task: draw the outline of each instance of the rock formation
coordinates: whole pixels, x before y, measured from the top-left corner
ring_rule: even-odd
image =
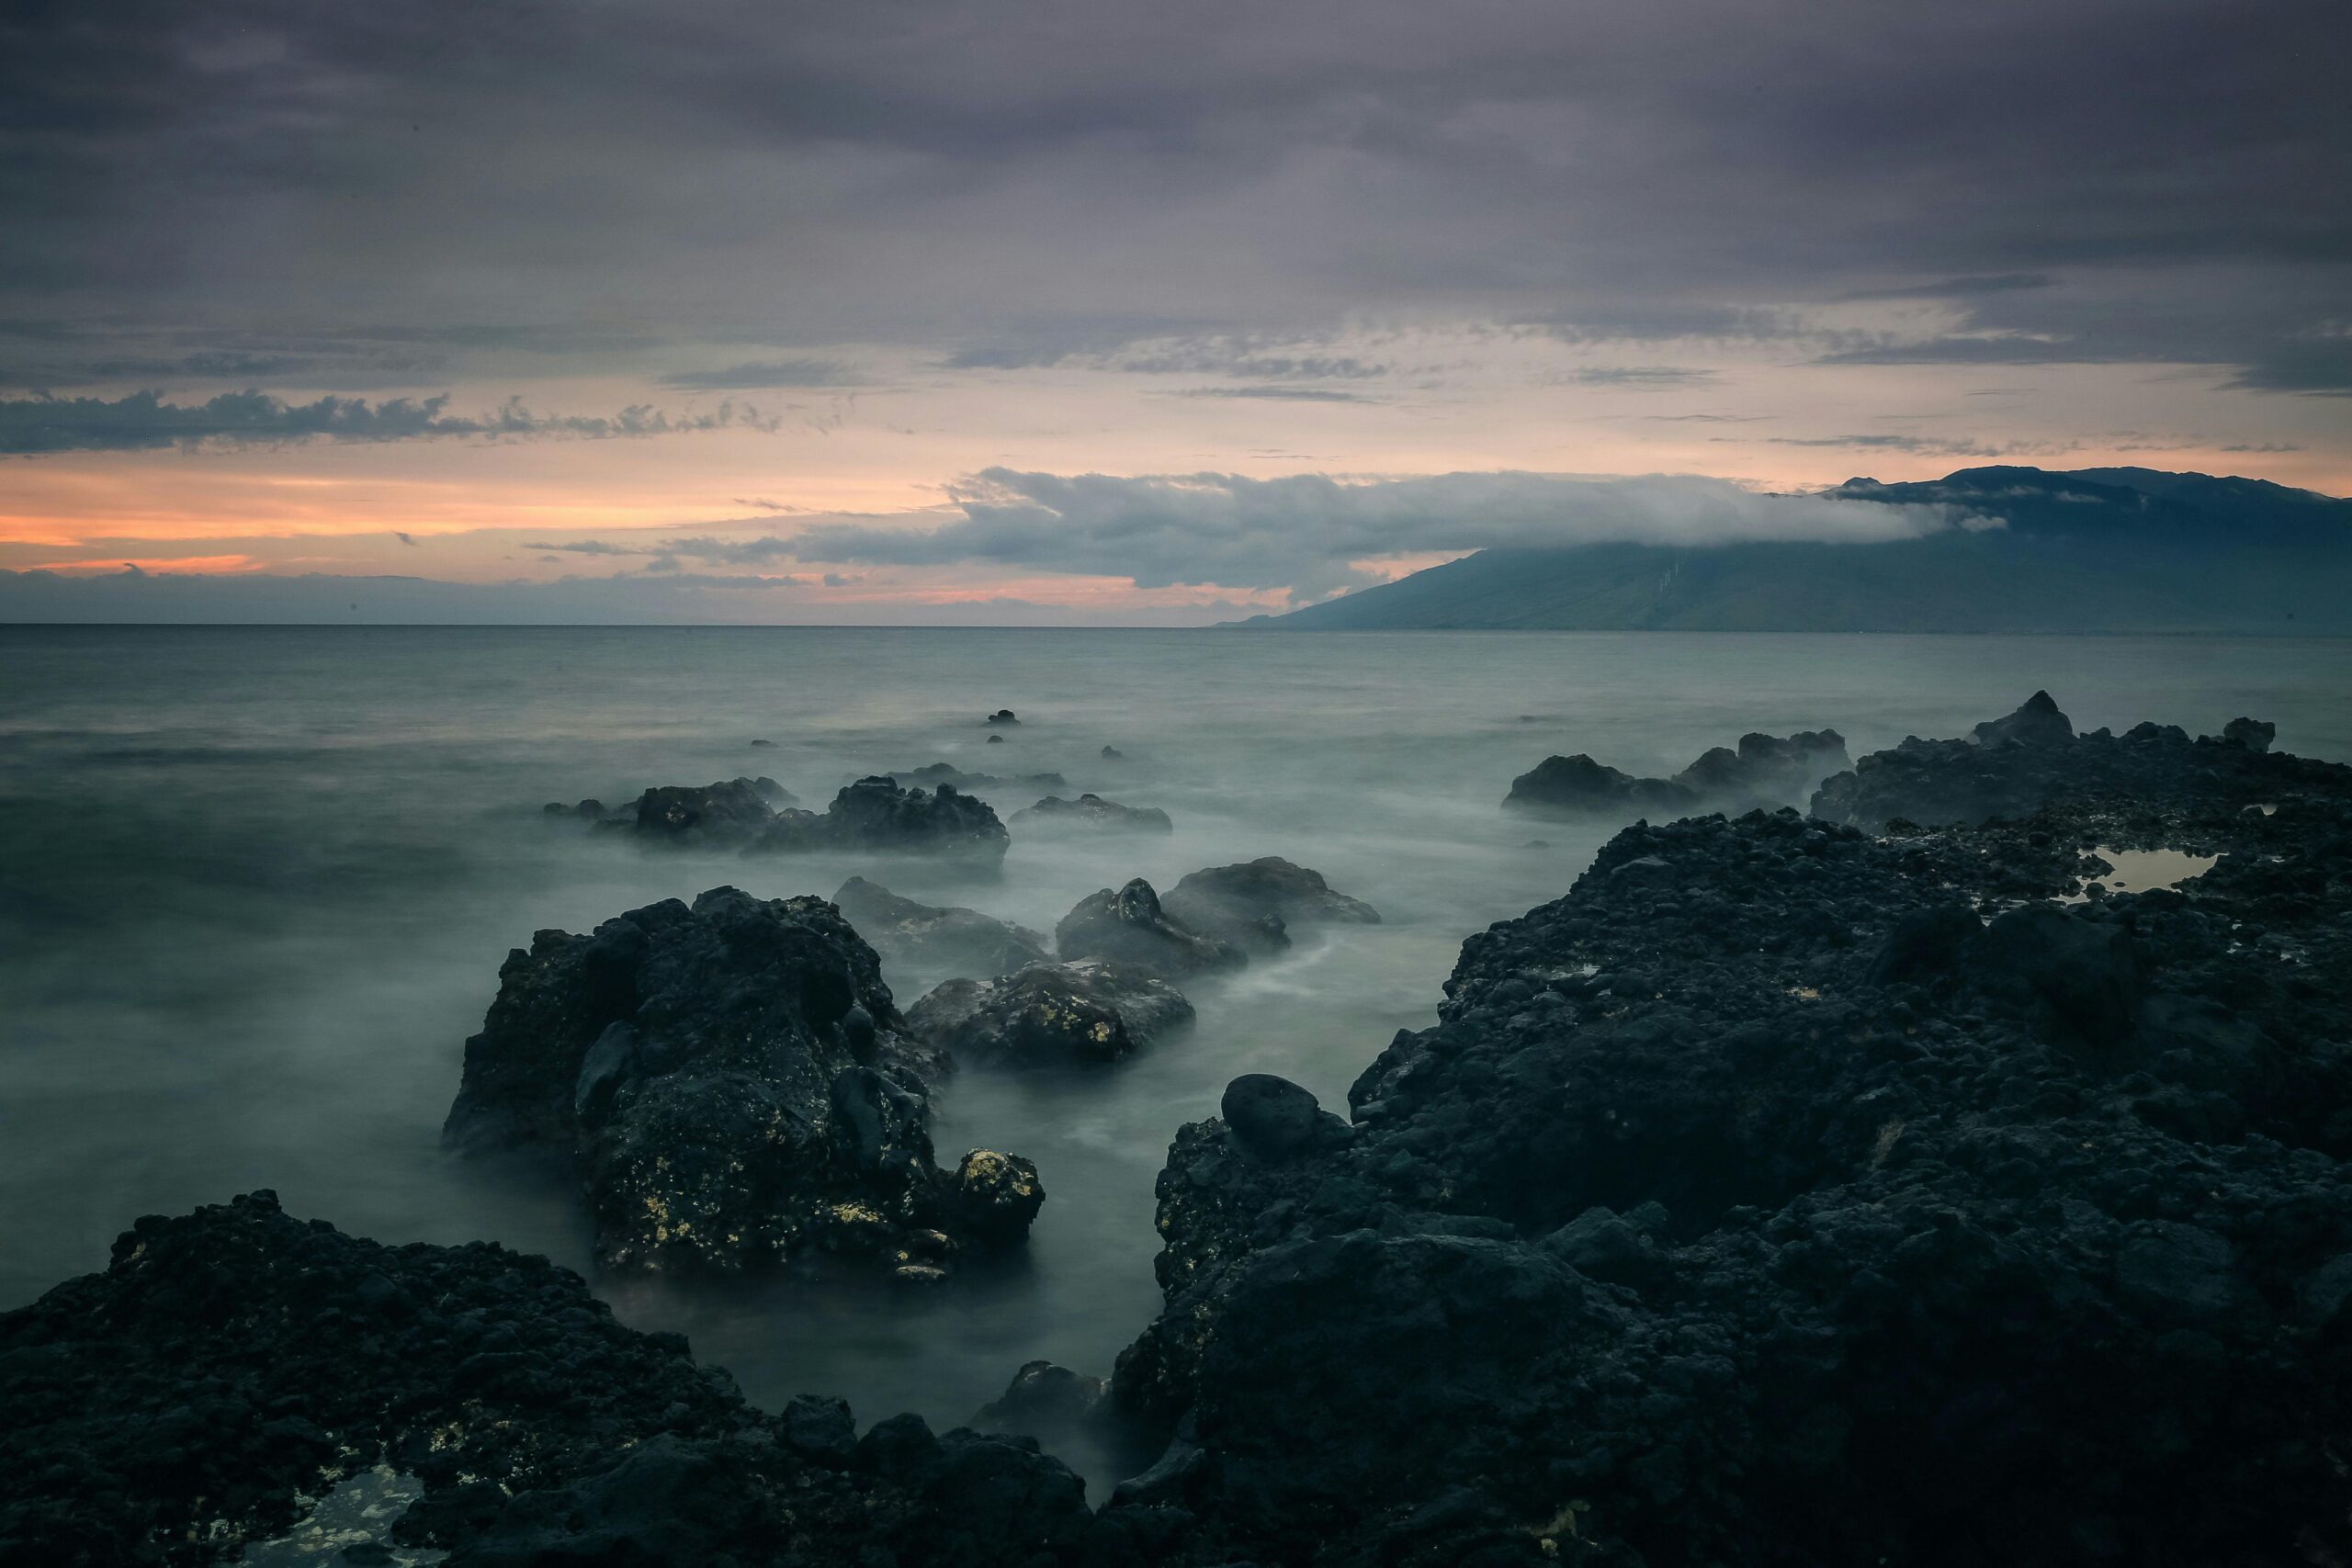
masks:
[[[1379,923],[1380,916],[1369,903],[1333,891],[1320,874],[1275,856],[1188,873],[1167,895],[1161,906],[1169,917],[1193,930],[1210,934],[1255,953],[1276,952],[1290,946],[1289,926],[1325,923]]]
[[[992,980],[955,979],[944,983],[915,1003],[907,1015],[910,1032],[962,1065],[1023,1069],[1100,1065],[1122,1059],[1178,1023],[1191,1021],[1194,1009],[1183,995],[1145,969],[1094,958],[1062,964],[1036,964]]]
[[[1779,738],[1759,733],[1743,735],[1736,749],[1713,748],[1671,779],[1637,778],[1600,763],[1587,755],[1554,756],[1515,779],[1504,804],[1510,808],[1549,816],[1609,818],[1622,820],[1643,816],[1676,816],[1716,809],[1731,813],[1803,803],[1823,778],[1849,767],[1843,737],[1826,729]]]
[[[545,930],[508,958],[482,1031],[467,1043],[464,1079],[444,1131],[452,1144],[469,1152],[513,1149],[549,1155],[577,1172],[596,1225],[596,1256],[610,1269],[744,1272],[826,1251],[861,1254],[919,1271],[944,1269],[960,1246],[1018,1240],[1043,1197],[1033,1168],[1018,1157],[976,1150],[953,1175],[933,1164],[926,1080],[937,1059],[908,1039],[874,953],[830,904],[812,897],[764,901],[725,886],[686,904],[670,899],[608,920],[586,936]]]
[[[1201,933],[1167,916],[1151,884],[1137,877],[1118,890],[1103,889],[1080,900],[1057,926],[1057,950],[1064,959],[1095,957],[1138,966],[1167,979],[1236,967],[1248,963],[1244,949],[1222,939]]]

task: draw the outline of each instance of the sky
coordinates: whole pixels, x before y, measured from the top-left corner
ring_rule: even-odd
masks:
[[[260,619],[368,599],[433,618],[1187,625],[1316,601],[1495,543],[1895,537],[1967,521],[1809,495],[1855,474],[1907,480],[1985,463],[2197,468],[2352,495],[2352,23],[2339,0],[2008,0],[1907,6],[1870,0],[1396,0],[764,3],[19,4],[0,12],[0,560],[16,601],[152,593],[157,578]]]

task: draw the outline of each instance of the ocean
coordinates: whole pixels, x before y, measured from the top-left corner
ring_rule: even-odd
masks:
[[[1141,874],[1164,889],[1188,870],[1272,853],[1317,868],[1385,919],[1309,935],[1289,957],[1188,987],[1199,1022],[1114,1070],[1056,1080],[960,1075],[935,1104],[942,1162],[983,1145],[1035,1158],[1049,1195],[1023,1260],[921,1294],[845,1281],[719,1287],[607,1279],[596,1288],[631,1325],[680,1331],[770,1408],[800,1391],[847,1396],[863,1422],[910,1408],[942,1427],[961,1423],[1035,1358],[1100,1374],[1156,1310],[1152,1184],[1171,1134],[1246,1070],[1286,1075],[1344,1111],[1344,1089],[1398,1029],[1426,1026],[1464,936],[1566,892],[1607,832],[1531,821],[1498,809],[1511,779],[1550,753],[1583,751],[1633,773],[1667,773],[1747,730],[1837,728],[1857,756],[1911,734],[1957,735],[2046,686],[2080,728],[2157,720],[2208,733],[2240,713],[2278,722],[2279,749],[2352,761],[2352,641],[2188,638],[769,628],[0,627],[0,1289],[4,1307],[105,1263],[110,1240],[134,1219],[272,1187],[290,1212],[388,1242],[491,1239],[587,1269],[587,1234],[566,1190],[446,1156],[437,1134],[506,952],[546,926],[582,931],[626,908],[729,883],[763,896],[831,892],[853,874],[926,902],[964,904],[1048,931],[1080,896]],[[1069,786],[1170,813],[1172,837],[1014,841],[1000,876],[903,857],[658,852],[543,818],[540,804],[768,773],[816,808],[854,776],[939,761],[1004,775],[1058,771]],[[1005,817],[1046,789],[984,791]],[[905,1006],[929,977],[886,973]],[[1003,706],[1023,722],[1000,732],[980,720]]]

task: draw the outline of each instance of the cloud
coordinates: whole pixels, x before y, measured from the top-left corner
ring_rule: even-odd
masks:
[[[1133,580],[1139,588],[1212,584],[1230,590],[1288,589],[1295,600],[1317,598],[1342,587],[1382,580],[1354,562],[1403,553],[1632,541],[1701,546],[1758,540],[1874,541],[1913,537],[1958,521],[1945,507],[1894,507],[1832,497],[1759,494],[1719,479],[1668,476],[1607,479],[1510,472],[1353,481],[1316,474],[1261,480],[1226,473],[1143,477],[1064,476],[990,468],[956,491],[964,517],[931,530],[829,523],[753,545],[818,562],[915,566],[978,562]]]
[[[817,389],[864,385],[863,377],[837,361],[805,358],[796,358],[739,364],[722,368],[672,372],[660,378],[662,386],[690,389]]]
[[[1233,399],[1301,402],[1363,403],[1375,400],[1356,393],[1322,389],[1268,386],[1249,387],[1205,387],[1182,389],[1168,395],[1191,399]]]
[[[1564,373],[1557,378],[1572,384],[1641,389],[1661,389],[1703,383],[1714,379],[1715,372],[1699,368],[1661,366],[1642,367],[1584,367]]]
[[[2036,272],[2013,272],[1997,274],[1951,277],[1898,287],[1852,290],[1842,298],[1851,300],[1961,299],[2051,287],[2055,280],[2050,274]]]
[[[485,417],[447,414],[448,395],[380,401],[328,395],[308,403],[291,403],[260,391],[224,393],[200,404],[167,403],[160,392],[147,389],[116,399],[40,396],[0,400],[0,455],[31,456],[64,452],[297,443],[322,438],[349,442],[385,442],[458,437],[596,439],[649,436],[741,426],[773,431],[777,422],[727,402],[714,412],[676,418],[649,406],[632,406],[611,417],[536,415],[514,399]]]

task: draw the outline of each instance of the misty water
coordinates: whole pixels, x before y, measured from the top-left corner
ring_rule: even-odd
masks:
[[[1292,956],[1188,987],[1199,1022],[1116,1069],[1057,1080],[960,1076],[936,1103],[942,1161],[981,1145],[1034,1157],[1049,1195],[1023,1258],[923,1294],[843,1282],[722,1288],[603,1279],[595,1287],[631,1325],[682,1331],[768,1407],[802,1390],[847,1396],[864,1423],[904,1408],[956,1425],[1036,1357],[1101,1374],[1156,1308],[1152,1182],[1177,1124],[1210,1113],[1229,1077],[1254,1069],[1295,1077],[1332,1105],[1396,1030],[1428,1024],[1464,936],[1565,892],[1606,834],[1501,813],[1509,781],[1550,753],[1585,751],[1632,773],[1668,773],[1749,729],[1837,727],[1856,755],[1913,734],[1956,735],[2046,685],[2082,728],[2151,718],[2209,733],[2238,713],[2276,720],[2282,750],[2352,759],[2352,642],[2194,639],[792,629],[0,628],[0,1307],[105,1264],[109,1241],[135,1218],[273,1187],[291,1212],[388,1242],[492,1239],[586,1269],[587,1234],[568,1191],[446,1156],[437,1134],[506,952],[546,926],[582,931],[626,908],[730,882],[759,895],[829,894],[853,873],[927,902],[964,904],[1046,931],[1092,889],[1272,853],[1317,868],[1386,919],[1306,935]],[[1170,812],[1173,837],[1015,840],[999,876],[899,857],[662,852],[541,819],[539,804],[765,773],[817,808],[852,777],[944,760],[973,772],[1064,773],[1070,787]],[[1023,720],[995,745],[981,716],[1003,705]],[[887,973],[903,1006],[936,976]],[[1045,791],[984,791],[1005,817]]]

